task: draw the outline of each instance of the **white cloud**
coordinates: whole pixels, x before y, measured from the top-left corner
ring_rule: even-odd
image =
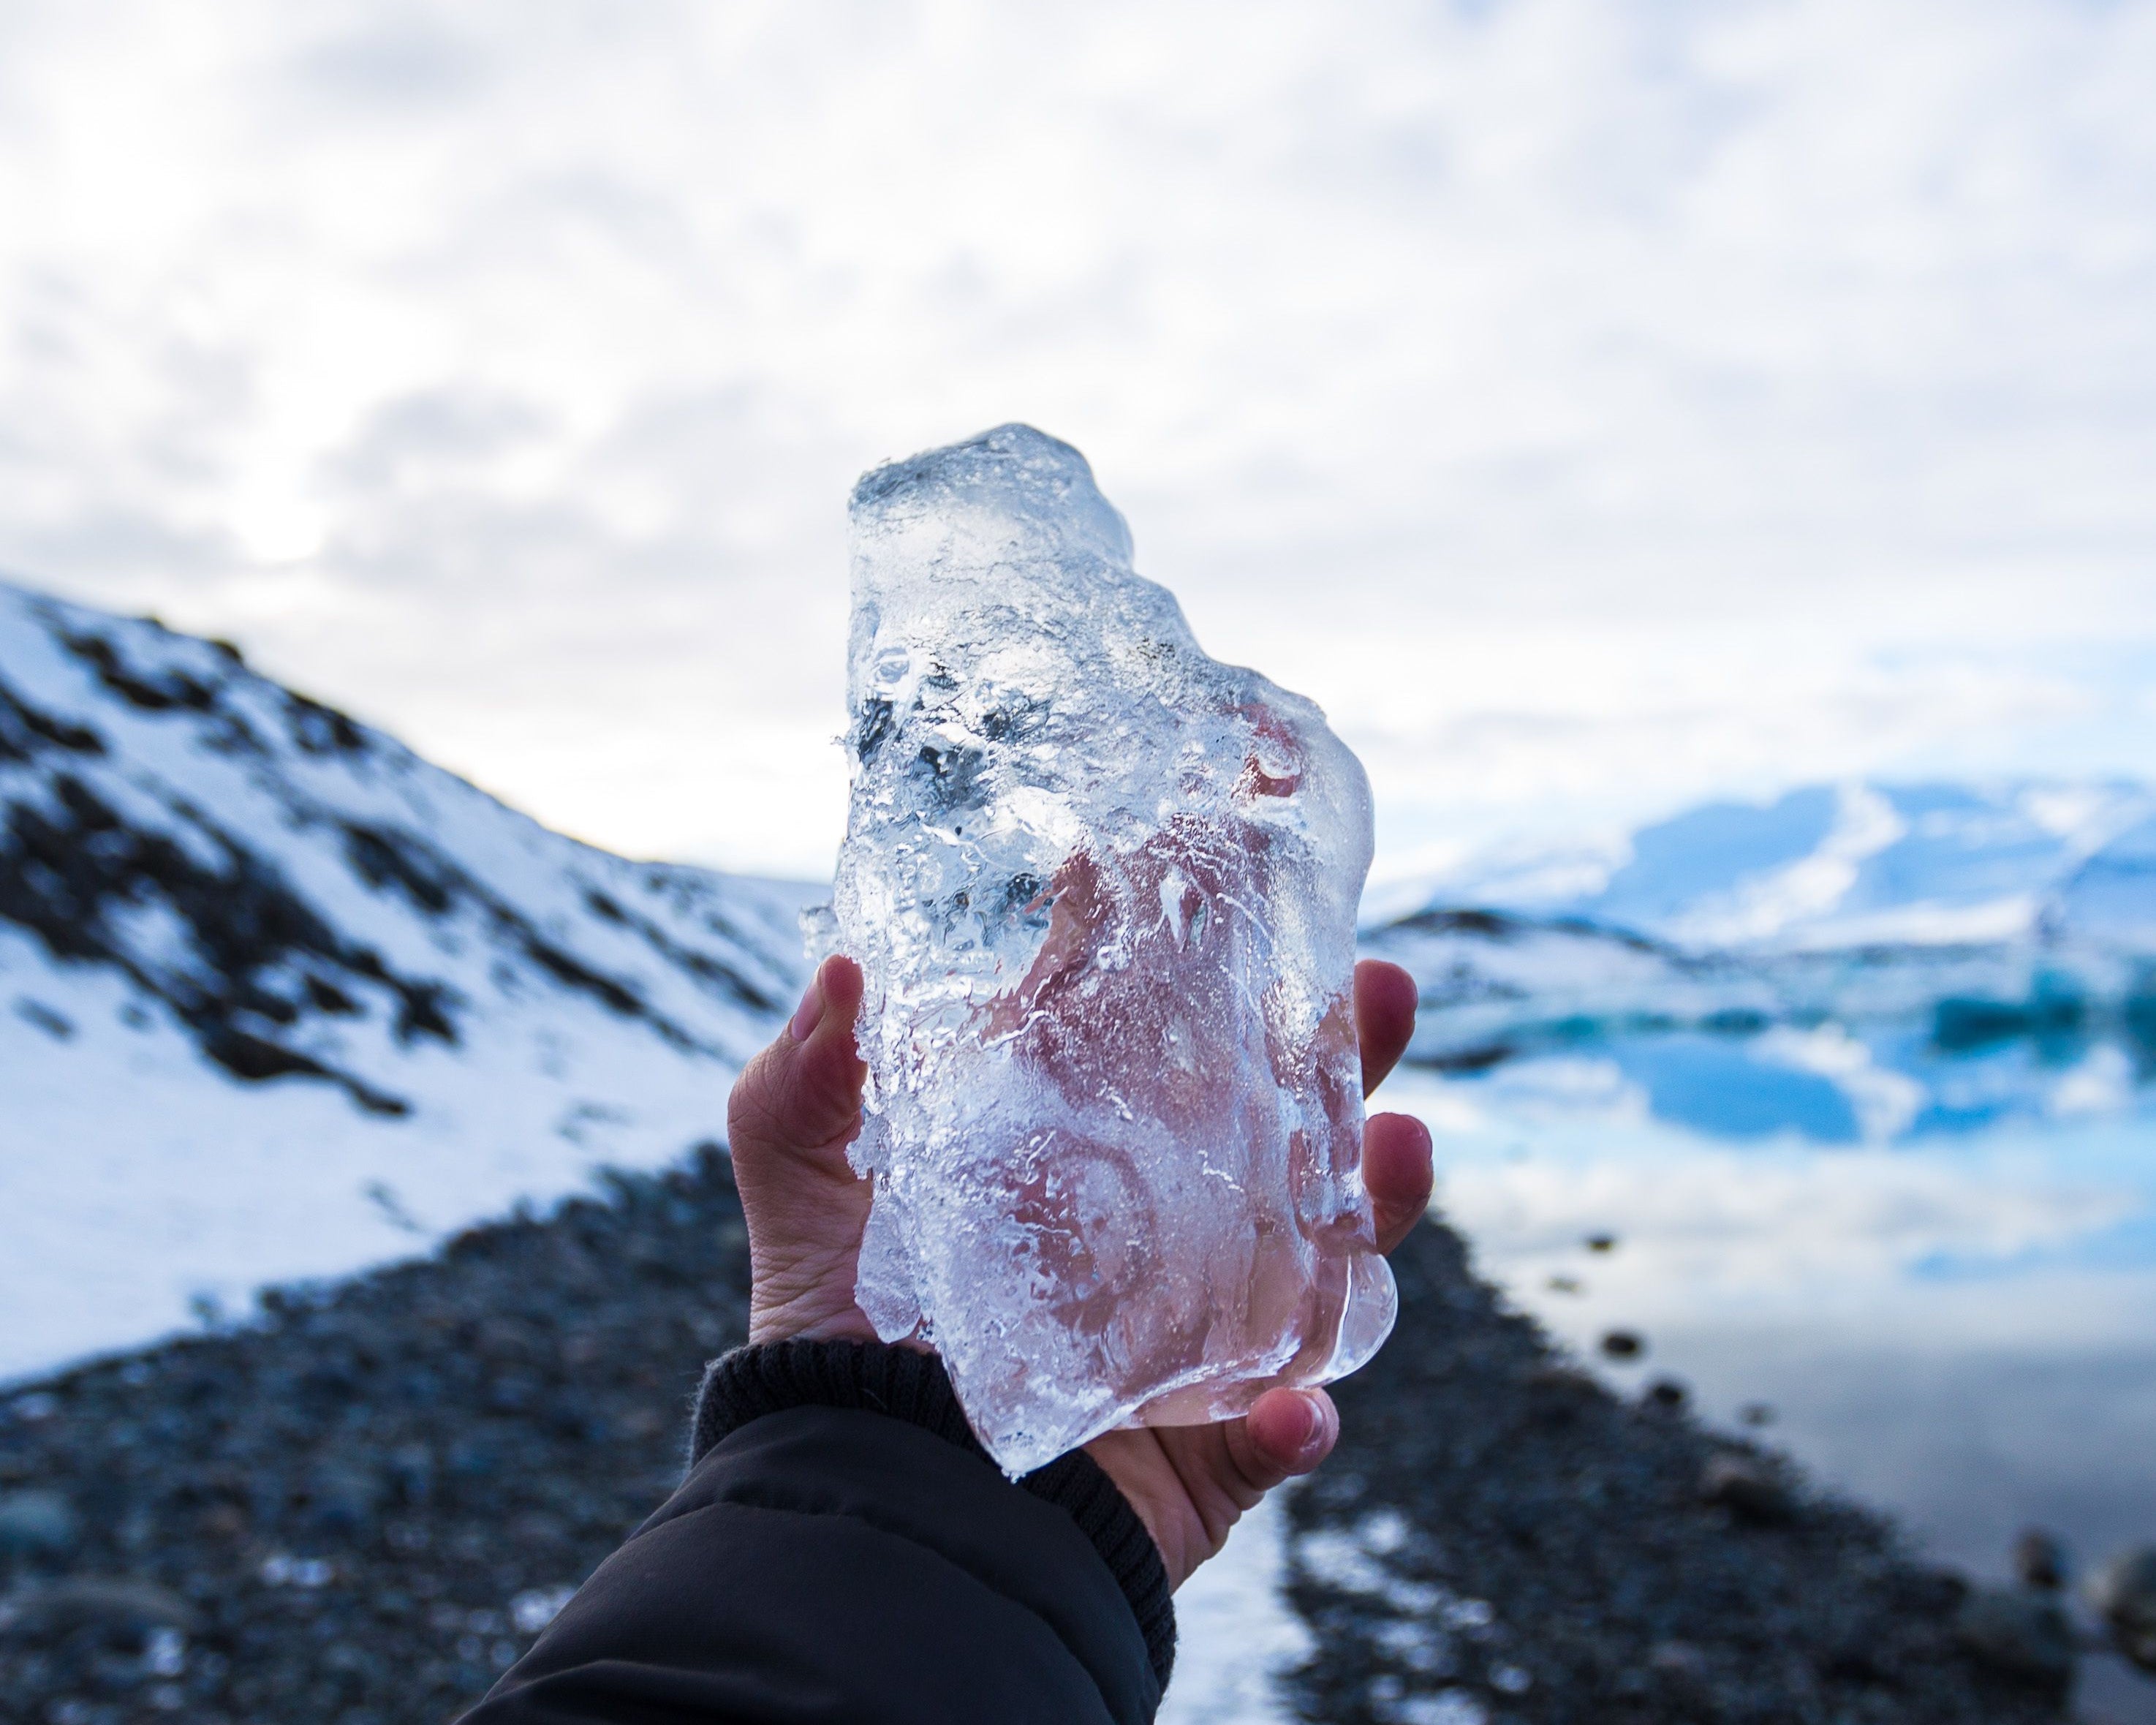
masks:
[[[1323,700],[1371,758],[1396,856],[1471,826],[1618,816],[1738,786],[1895,765],[2127,766],[2156,740],[2143,651],[2089,665],[2084,648],[2156,641],[2156,325],[2153,3],[1642,4],[1108,3],[1077,13],[968,3],[761,5],[92,3],[0,13],[0,562],[30,580],[240,638],[269,667],[356,708],[554,822],[619,847],[807,870],[836,836],[844,493],[867,463],[1017,416],[1080,442],[1137,527],[1142,565],[1181,592],[1204,639]]]

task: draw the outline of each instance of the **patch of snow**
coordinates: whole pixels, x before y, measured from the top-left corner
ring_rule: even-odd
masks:
[[[1858,881],[1862,865],[1908,833],[1908,824],[1887,798],[1865,786],[1838,787],[1833,824],[1811,850],[1780,866],[1742,875],[1728,886],[1666,920],[1659,931],[1680,943],[1697,949],[1753,946],[1775,940],[1840,908]]]
[[[1276,1695],[1276,1675],[1307,1658],[1312,1649],[1308,1630],[1283,1598],[1285,1517],[1280,1492],[1269,1495],[1237,1523],[1219,1554],[1198,1569],[1175,1596],[1179,1641],[1175,1673],[1158,1717],[1159,1725],[1286,1725],[1294,1717]]]

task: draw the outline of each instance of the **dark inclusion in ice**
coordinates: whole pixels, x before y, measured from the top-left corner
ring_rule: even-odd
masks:
[[[929,1335],[979,1436],[1014,1475],[1122,1423],[1190,1423],[1241,1412],[1265,1387],[1327,1381],[1366,1361],[1391,1327],[1395,1301],[1359,1176],[1363,1115],[1350,994],[1355,910],[1371,852],[1371,808],[1364,773],[1311,702],[1201,652],[1171,593],[1132,572],[1129,532],[1074,448],[1014,424],[870,473],[852,498],[854,607],[850,646],[851,805],[828,939],[862,963],[869,1118],[854,1158],[876,1181],[859,1297],[882,1336]]]

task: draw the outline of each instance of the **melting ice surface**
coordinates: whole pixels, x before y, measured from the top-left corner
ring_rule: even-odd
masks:
[[[836,879],[834,940],[863,966],[868,1122],[853,1154],[877,1183],[860,1276],[860,1301],[884,1337],[931,1335],[983,1444],[1014,1475],[1121,1423],[1191,1423],[1241,1412],[1267,1386],[1327,1381],[1366,1361],[1391,1327],[1395,1301],[1358,1173],[1363,1117],[1350,998],[1355,909],[1370,858],[1372,819],[1366,777],[1311,702],[1202,653],[1171,593],[1132,572],[1129,533],[1075,449],[1015,424],[868,474],[852,499],[854,604],[849,670],[854,790]]]

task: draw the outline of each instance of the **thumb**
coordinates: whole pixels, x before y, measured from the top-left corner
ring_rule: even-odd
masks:
[[[745,1068],[729,1102],[729,1130],[736,1158],[764,1150],[798,1153],[847,1142],[858,1130],[865,1069],[858,1054],[854,1028],[864,992],[861,970],[851,958],[835,955],[819,966],[788,1026]]]
[[[1254,1500],[1289,1478],[1312,1471],[1330,1452],[1339,1435],[1338,1414],[1330,1397],[1322,1389],[1272,1389],[1260,1397],[1244,1420],[1228,1428],[1229,1455]]]

